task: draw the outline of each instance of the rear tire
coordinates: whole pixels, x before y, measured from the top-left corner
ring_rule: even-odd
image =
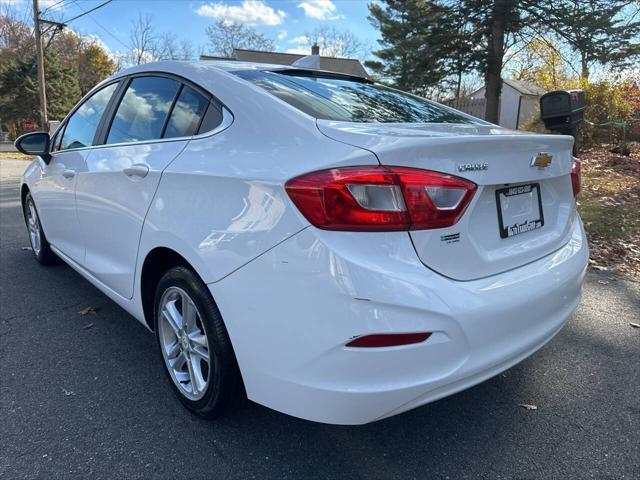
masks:
[[[186,267],[179,266],[169,270],[161,277],[156,290],[154,308],[155,330],[161,357],[165,372],[174,391],[180,400],[187,408],[201,417],[212,418],[220,416],[238,399],[242,381],[230,339],[219,311],[207,287],[198,276]]]
[[[26,225],[28,230],[31,248],[34,256],[39,263],[43,265],[55,265],[59,260],[55,253],[51,250],[50,245],[45,236],[34,201],[30,193],[27,193],[24,200],[23,211]]]

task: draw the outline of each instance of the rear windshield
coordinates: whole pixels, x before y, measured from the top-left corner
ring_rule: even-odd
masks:
[[[316,118],[339,121],[358,122],[405,123],[454,123],[485,124],[482,121],[442,105],[416,96],[367,81],[345,76],[303,71],[280,71],[276,72],[253,70],[233,72],[238,76],[259,86],[293,106]]]

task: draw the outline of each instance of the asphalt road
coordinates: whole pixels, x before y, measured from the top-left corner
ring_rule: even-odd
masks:
[[[224,419],[208,423],[186,412],[174,397],[164,377],[152,334],[68,267],[41,268],[23,247],[29,245],[18,202],[18,176],[28,163],[0,159],[0,478],[98,478],[327,479],[428,479],[640,479],[640,330],[629,325],[640,320],[640,283],[601,273],[588,274],[582,305],[564,330],[537,354],[507,372],[466,391],[396,417],[361,427],[328,426],[299,420],[249,402]],[[79,315],[84,307],[96,307],[96,315]],[[535,404],[538,410],[527,410],[518,404]]]

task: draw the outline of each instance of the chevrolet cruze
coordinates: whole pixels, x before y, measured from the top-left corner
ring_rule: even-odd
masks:
[[[512,132],[433,102],[356,77],[314,69],[233,62],[159,62],[122,71],[95,87],[69,114],[51,138],[45,133],[26,134],[15,142],[21,151],[36,156],[21,178],[22,206],[34,255],[43,265],[62,259],[154,333],[170,385],[187,408],[206,418],[220,415],[241,395],[289,415],[326,423],[361,424],[394,415],[470,387],[520,362],[544,345],[562,328],[578,304],[589,251],[574,199],[580,188],[580,165],[572,156],[572,137]]]

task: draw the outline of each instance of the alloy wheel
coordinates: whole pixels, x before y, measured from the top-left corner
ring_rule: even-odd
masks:
[[[31,246],[35,254],[38,255],[41,249],[41,241],[40,228],[38,216],[32,199],[29,198],[26,211],[27,221]]]
[[[185,291],[177,287],[169,287],[163,294],[160,301],[158,324],[160,344],[164,360],[172,379],[180,392],[187,398],[191,400],[198,400],[204,396],[210,381],[211,364],[208,338],[201,317],[195,304]]]

